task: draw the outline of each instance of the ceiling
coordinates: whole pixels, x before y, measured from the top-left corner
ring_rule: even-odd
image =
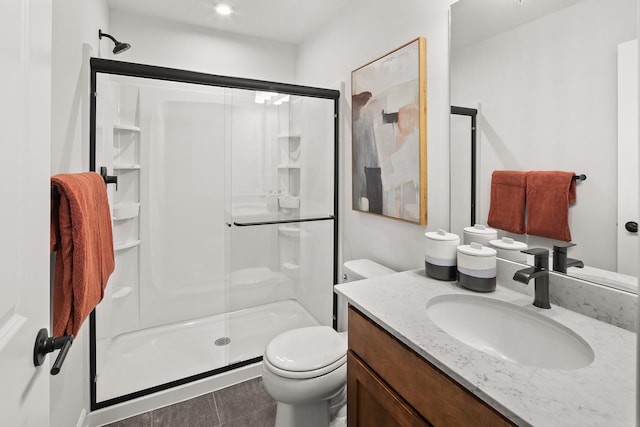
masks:
[[[225,0],[235,10],[232,15],[224,17],[216,14],[214,8],[221,0],[107,0],[109,9],[126,13],[142,15],[228,32],[292,44],[300,43],[332,19],[350,0]]]
[[[456,30],[452,32],[451,49],[459,48],[511,29],[577,3],[581,0],[461,0],[451,5],[451,19],[455,24]]]

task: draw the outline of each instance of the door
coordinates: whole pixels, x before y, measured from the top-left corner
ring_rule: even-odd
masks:
[[[347,374],[348,401],[347,406],[348,413],[347,420],[349,427],[371,426],[390,427],[427,427],[431,425],[400,396],[381,379],[358,357],[352,351],[348,351],[347,356],[348,369]]]
[[[3,0],[0,4],[0,95],[0,124],[3,128],[0,143],[0,193],[3,197],[0,212],[0,235],[3,242],[0,246],[0,379],[0,411],[3,426],[49,426],[49,362],[37,368],[33,365],[33,349],[37,333],[42,327],[50,330],[49,309],[49,251],[48,247],[50,146],[51,38],[51,2],[37,2],[29,0]]]
[[[617,222],[618,246],[618,272],[626,275],[638,276],[638,243],[637,222],[640,222],[638,207],[639,202],[638,193],[638,98],[637,82],[638,76],[637,51],[637,39],[618,45],[618,218]],[[634,232],[630,223],[636,222],[636,231]]]

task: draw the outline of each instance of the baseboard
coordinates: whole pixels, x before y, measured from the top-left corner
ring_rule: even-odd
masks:
[[[76,427],[87,427],[87,413],[86,409],[83,408],[78,419],[77,424],[76,422]]]

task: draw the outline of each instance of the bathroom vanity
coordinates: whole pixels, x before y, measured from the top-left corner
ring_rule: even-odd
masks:
[[[540,309],[531,305],[531,297],[500,286],[492,293],[480,294],[462,289],[454,282],[443,282],[426,277],[422,270],[399,273],[389,276],[338,285],[335,290],[349,300],[348,407],[349,426],[363,425],[434,426],[445,425],[600,426],[604,425],[635,426],[635,356],[636,334],[614,326],[553,305],[549,310]],[[514,326],[506,342],[510,345],[519,341],[527,348],[522,359],[505,357],[469,343],[449,329],[445,332],[431,308],[438,303],[450,301],[487,305],[489,310],[512,310],[524,318],[511,320],[507,312],[504,324]],[[545,334],[535,339],[527,339],[529,317],[534,324],[549,324],[549,334],[564,333],[572,346],[563,360],[564,349],[546,341]],[[444,316],[455,320],[465,314],[461,306],[442,304]],[[499,326],[489,320],[491,312],[480,313],[475,324],[496,330]],[[541,361],[526,358],[530,351],[542,355]]]
[[[512,425],[508,420],[465,389],[354,308],[349,307],[348,389],[348,420],[358,420],[353,425],[418,426],[441,425],[503,426]]]

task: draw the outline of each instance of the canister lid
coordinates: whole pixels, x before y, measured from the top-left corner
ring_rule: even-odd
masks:
[[[496,250],[482,245],[481,243],[473,242],[469,245],[461,245],[457,247],[457,252],[468,255],[473,256],[485,257],[496,256],[497,254]]]
[[[515,241],[511,238],[507,237],[504,237],[500,240],[492,240],[489,242],[491,246],[501,249],[508,250],[517,251],[526,250],[529,246],[523,242]]]
[[[425,233],[425,237],[432,240],[445,241],[458,241],[460,240],[459,236],[453,233],[449,233],[447,232],[443,229],[439,229],[435,232],[427,232]]]
[[[489,228],[484,225],[480,224],[476,224],[472,227],[466,227],[465,226],[464,231],[471,234],[484,235],[497,235],[497,230],[490,228]]]

